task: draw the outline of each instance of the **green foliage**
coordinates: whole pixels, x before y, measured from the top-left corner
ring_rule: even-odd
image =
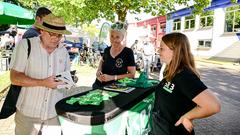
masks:
[[[237,3],[238,0],[231,0],[232,3]]]
[[[125,21],[127,13],[139,14],[140,12],[151,13],[153,16],[164,15],[168,12],[174,11],[176,4],[190,6],[186,4],[191,0],[36,0],[19,0],[19,2],[28,7],[35,9],[40,6],[45,6],[50,8],[55,14],[59,15],[64,16],[66,22],[74,24],[78,21],[82,23],[91,23],[95,19],[104,18],[110,21],[114,21],[117,15],[117,20]],[[210,0],[194,0],[195,9],[194,13],[198,13],[202,12],[204,7],[209,6]]]
[[[192,11],[196,14],[200,14],[204,13],[203,10],[205,8],[210,4],[210,0],[194,0],[194,9],[196,10]]]
[[[8,29],[10,27],[9,24],[0,24],[0,31],[4,31]]]
[[[208,10],[210,11],[207,11],[202,14],[201,15],[201,16],[205,16],[214,15],[214,11],[212,10]]]
[[[225,10],[227,11],[226,14],[226,26],[225,31],[230,32],[235,32],[240,30],[240,11],[239,13],[240,9],[240,6],[238,5],[230,7],[229,7]]]
[[[82,26],[82,30],[89,34],[89,37],[93,39],[95,37],[97,37],[95,36],[99,34],[99,29],[97,29],[95,25],[90,24],[90,25],[85,24]]]

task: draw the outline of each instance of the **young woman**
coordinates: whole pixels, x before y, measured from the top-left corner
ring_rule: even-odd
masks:
[[[112,24],[110,30],[110,40],[111,46],[105,49],[96,74],[97,78],[92,87],[95,89],[103,87],[105,85],[126,77],[133,78],[134,78],[136,70],[133,52],[130,48],[125,47],[122,42],[126,33],[127,27],[128,26],[124,23],[120,22],[115,22],[117,23]]]
[[[220,110],[220,103],[216,97],[207,87],[200,79],[199,73],[197,72],[194,61],[193,56],[190,51],[190,45],[188,39],[184,34],[180,33],[171,33],[164,36],[160,45],[159,52],[161,61],[166,63],[166,68],[164,72],[164,77],[158,86],[156,90],[155,100],[153,112],[153,135],[177,135],[194,134],[193,125],[192,121],[195,119],[207,117],[219,112]]]

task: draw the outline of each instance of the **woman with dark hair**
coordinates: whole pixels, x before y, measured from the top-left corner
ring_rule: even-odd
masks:
[[[221,107],[219,101],[216,97],[207,87],[200,79],[200,76],[196,69],[193,56],[190,51],[190,45],[188,39],[184,34],[180,33],[170,33],[163,36],[160,46],[159,50],[160,58],[162,62],[166,63],[166,67],[164,71],[163,79],[160,83],[156,89],[155,100],[153,112],[153,135],[177,135],[194,134],[193,125],[192,120],[207,117],[219,112]]]
[[[115,22],[117,23],[112,24],[110,30],[110,40],[111,46],[106,48],[103,55],[101,60],[100,61],[98,69],[96,74],[97,78],[93,85],[93,89],[101,88],[105,85],[126,77],[130,78],[134,78],[136,70],[134,57],[133,52],[130,48],[128,48],[122,43],[124,38],[126,34],[127,26],[125,23],[119,22]]]

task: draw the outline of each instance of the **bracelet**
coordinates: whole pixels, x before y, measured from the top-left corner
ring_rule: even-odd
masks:
[[[117,78],[117,75],[114,75],[114,79],[116,82]]]

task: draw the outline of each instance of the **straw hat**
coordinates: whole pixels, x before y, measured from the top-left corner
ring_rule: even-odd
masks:
[[[49,14],[44,17],[43,18],[43,22],[44,23],[40,24],[36,22],[35,22],[34,26],[40,29],[45,30],[49,32],[60,34],[71,35],[71,32],[67,30],[66,31],[65,23],[63,19],[64,18],[58,17],[52,14]]]

